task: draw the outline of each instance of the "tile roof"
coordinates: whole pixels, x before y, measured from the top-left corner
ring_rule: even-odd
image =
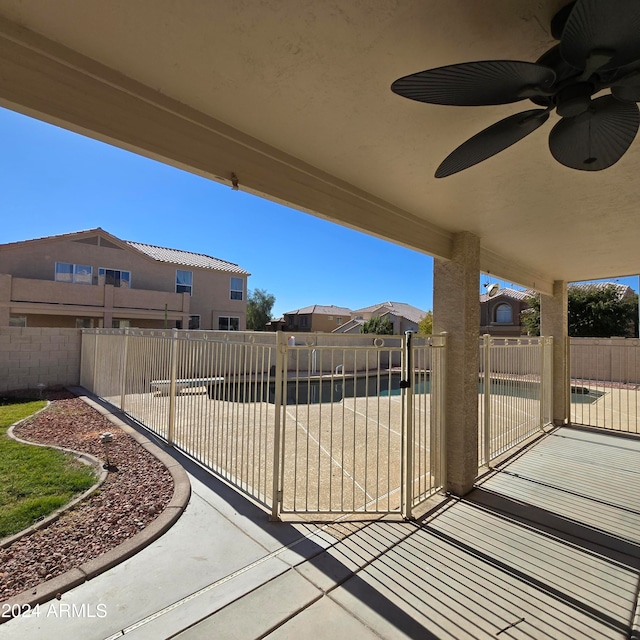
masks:
[[[187,266],[235,273],[243,275],[250,275],[249,272],[243,269],[236,264],[203,254],[174,249],[167,248],[130,241],[124,241],[131,247],[143,253],[156,261]]]
[[[203,254],[161,247],[130,241],[123,240],[99,227],[68,233],[56,234],[8,244],[3,246],[11,246],[26,243],[66,238],[70,239],[99,234],[122,244],[127,245],[156,261],[180,265],[234,273],[241,275],[252,275],[237,264]]]
[[[634,293],[633,292],[632,288],[626,285],[610,282],[598,282],[594,283],[572,283],[568,286],[572,288],[577,288],[585,290],[601,290],[610,287],[617,289],[619,300]]]
[[[574,288],[598,290],[608,287],[614,287],[618,292],[618,297],[621,299],[629,295],[633,294],[633,289],[626,285],[610,282],[587,282],[583,283],[569,283],[568,288]],[[507,297],[512,299],[525,301],[528,298],[537,295],[537,292],[533,290],[519,290],[508,288],[499,289],[498,293],[491,297],[494,299],[502,297]],[[484,293],[480,295],[480,301],[482,304],[490,298]]]
[[[503,288],[498,290],[497,294],[496,294],[490,298],[495,299],[501,297],[505,297],[517,300],[523,301],[535,295],[535,291],[531,290],[519,290],[508,288]],[[489,300],[489,296],[485,293],[480,295],[480,302],[483,303]]]
[[[391,313],[404,318],[412,322],[417,323],[426,315],[426,312],[407,303],[395,302],[388,301],[353,311],[353,315],[360,313],[372,313],[378,311],[382,314]]]
[[[332,305],[310,305],[310,306],[287,312],[283,315],[313,314],[315,314],[345,316],[350,316],[352,312],[350,309],[343,307],[339,307]]]

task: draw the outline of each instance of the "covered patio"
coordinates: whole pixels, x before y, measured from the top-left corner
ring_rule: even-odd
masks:
[[[318,578],[306,604],[273,635],[294,633],[296,625],[318,624],[328,636],[341,637],[329,625],[343,620],[342,636],[404,633],[410,637],[629,637],[638,593],[638,441],[569,429],[569,346],[567,326],[567,282],[639,273],[637,205],[640,144],[636,141],[615,165],[603,171],[575,171],[553,160],[546,137],[559,117],[554,111],[545,127],[484,162],[444,179],[433,178],[437,165],[460,143],[499,120],[531,107],[530,102],[473,108],[424,104],[401,98],[389,89],[395,79],[426,69],[468,61],[505,59],[535,62],[555,43],[549,24],[565,1],[450,0],[355,3],[281,0],[176,4],[170,1],[106,2],[95,0],[0,0],[0,105],[298,209],[434,256],[434,333],[447,332],[444,426],[447,503],[422,523],[369,524],[317,556],[339,566],[356,555],[362,563],[354,577],[336,579],[331,587]],[[541,292],[541,334],[553,338],[552,418],[559,430],[547,435],[527,453],[487,477],[478,479],[478,295],[481,272]],[[236,601],[253,612],[252,597],[272,599],[269,590],[318,567],[308,559],[300,566]],[[421,274],[397,274],[429,288]],[[200,637],[194,628],[183,637]]]

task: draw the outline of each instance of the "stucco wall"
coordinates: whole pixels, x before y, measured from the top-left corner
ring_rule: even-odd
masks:
[[[30,328],[0,327],[0,392],[29,388],[35,388],[39,382],[50,386],[79,384],[81,331],[77,329],[61,328]]]

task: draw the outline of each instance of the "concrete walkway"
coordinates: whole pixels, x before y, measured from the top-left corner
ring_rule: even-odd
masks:
[[[192,483],[192,499],[178,522],[156,542],[116,567],[39,608],[39,616],[17,618],[0,626],[0,639],[157,639],[342,638],[535,638],[630,638],[637,606],[640,571],[640,440],[565,428],[544,437],[524,453],[482,479],[476,490],[463,500],[446,500],[420,522],[339,523],[323,526],[269,522],[266,513],[178,453],[172,453],[186,468]]]

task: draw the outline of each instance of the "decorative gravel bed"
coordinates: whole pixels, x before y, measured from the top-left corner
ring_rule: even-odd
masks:
[[[103,485],[93,494],[66,512],[56,521],[0,550],[0,602],[5,600],[101,555],[135,535],[159,515],[172,497],[174,485],[171,474],[164,465],[126,434],[78,398],[66,392],[52,392],[46,397],[52,402],[48,408],[17,426],[14,431],[19,438],[40,443],[53,444],[92,454],[104,460],[104,451],[100,441],[100,434],[110,432],[114,435],[109,454],[112,469]]]

